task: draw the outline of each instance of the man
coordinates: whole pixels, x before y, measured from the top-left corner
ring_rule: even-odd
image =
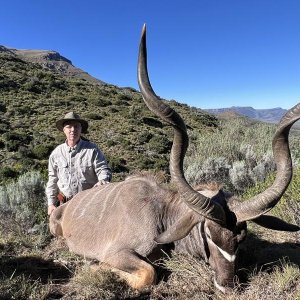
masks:
[[[112,176],[111,171],[107,164],[106,160],[103,154],[95,144],[81,138],[81,133],[87,133],[88,126],[88,122],[80,118],[78,114],[71,112],[65,115],[63,119],[57,121],[56,126],[58,130],[63,131],[66,137],[66,141],[54,149],[49,158],[48,175],[48,182],[46,188],[46,192],[48,203],[48,215],[50,215],[56,207],[58,200],[62,203],[69,200],[80,191],[88,189],[97,186],[109,183]]]

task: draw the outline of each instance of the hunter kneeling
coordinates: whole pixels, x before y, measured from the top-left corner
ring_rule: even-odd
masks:
[[[97,186],[109,183],[112,176],[111,171],[101,150],[93,143],[81,137],[81,134],[87,133],[88,121],[81,119],[79,115],[73,112],[69,112],[61,119],[56,122],[56,126],[58,130],[64,132],[66,138],[65,142],[54,149],[49,158],[48,173],[48,180],[46,188],[46,192],[48,203],[48,215],[50,215],[57,206],[71,199],[76,194],[81,191]]]

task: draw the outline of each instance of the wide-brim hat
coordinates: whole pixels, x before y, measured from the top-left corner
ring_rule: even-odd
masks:
[[[79,115],[73,112],[70,112],[66,114],[63,119],[61,119],[56,122],[56,126],[58,130],[63,131],[64,124],[69,121],[76,121],[80,123],[82,127],[82,133],[87,133],[88,126],[88,122],[86,120],[82,119],[81,119]]]

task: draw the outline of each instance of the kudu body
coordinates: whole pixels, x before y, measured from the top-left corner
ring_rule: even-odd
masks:
[[[145,103],[155,114],[174,127],[174,137],[170,160],[170,169],[171,177],[179,191],[174,191],[160,186],[153,177],[138,175],[128,177],[125,181],[111,184],[81,192],[70,201],[54,210],[50,218],[50,229],[53,234],[63,237],[71,251],[89,258],[97,259],[104,265],[121,275],[132,287],[142,288],[155,283],[156,273],[151,263],[164,245],[173,245],[175,251],[185,252],[206,260],[215,272],[215,285],[223,291],[232,286],[235,273],[237,249],[239,244],[246,236],[246,221],[252,220],[265,227],[278,230],[293,231],[300,230],[298,226],[286,223],[279,219],[266,214],[280,199],[289,184],[292,174],[292,165],[288,142],[289,129],[300,117],[300,104],[289,110],[279,123],[273,141],[274,158],[277,166],[277,175],[272,186],[260,194],[244,202],[240,202],[233,197],[229,197],[221,191],[202,188],[196,191],[186,182],[183,171],[183,160],[188,144],[188,139],[185,123],[177,113],[156,96],[150,84],[147,71],[146,32],[144,26],[140,45],[138,67],[138,80]]]

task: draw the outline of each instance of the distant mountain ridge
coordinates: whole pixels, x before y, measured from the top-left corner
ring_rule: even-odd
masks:
[[[5,52],[10,54],[15,55],[21,58],[25,61],[38,64],[45,69],[53,72],[57,72],[62,75],[75,78],[84,79],[90,82],[101,84],[105,83],[104,82],[93,77],[86,72],[74,66],[70,60],[64,57],[56,51],[50,50],[44,50],[22,49],[16,49],[3,46],[0,45],[0,52]]]
[[[64,57],[56,51],[50,50],[17,49],[0,45],[0,52],[19,57],[25,61],[40,65],[43,69],[58,73],[63,76],[80,79],[83,79],[89,82],[102,85],[107,83],[95,78],[79,68],[75,67],[72,63],[72,61]],[[236,113],[242,116],[245,116],[255,120],[271,123],[277,123],[285,113],[287,110],[283,109],[279,107],[271,109],[255,109],[251,107],[242,107],[234,106],[229,108],[211,109],[201,109],[211,114],[218,115],[230,112]]]
[[[202,109],[205,111],[212,114],[217,115],[222,114],[228,112],[234,112],[239,114],[259,121],[271,123],[277,123],[287,111],[286,109],[283,109],[279,107],[274,108],[270,109],[255,109],[252,107],[242,107],[234,106],[229,108],[211,109]]]

